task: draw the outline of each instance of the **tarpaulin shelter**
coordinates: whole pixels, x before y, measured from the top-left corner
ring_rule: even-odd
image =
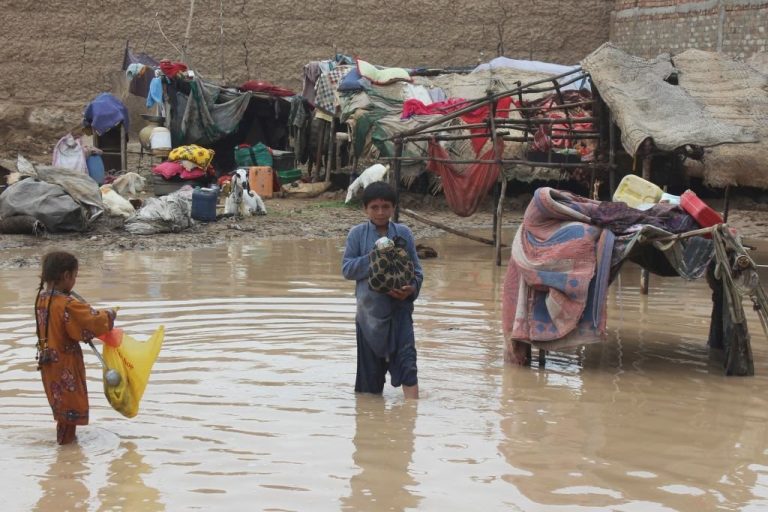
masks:
[[[164,94],[168,109],[165,124],[171,131],[173,147],[189,144],[195,144],[215,150],[214,166],[219,173],[231,171],[236,167],[233,154],[234,148],[240,144],[254,145],[260,142],[274,149],[286,149],[288,145],[289,119],[292,107],[292,96],[288,96],[285,89],[275,87],[254,91],[232,86],[221,86],[204,79],[196,72],[162,77]],[[123,68],[127,72],[131,69],[137,70],[131,77],[130,92],[146,96],[149,92],[149,85],[141,86],[147,74],[154,77],[154,73],[141,73],[141,65],[154,69],[161,69],[161,64],[151,57],[143,54],[136,55],[125,49]]]

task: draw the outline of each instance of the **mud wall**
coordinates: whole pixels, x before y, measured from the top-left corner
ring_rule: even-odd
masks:
[[[302,67],[309,60],[329,57],[336,51],[356,55],[376,63],[395,66],[472,65],[496,56],[499,49],[508,56],[572,64],[608,39],[608,22],[613,0],[435,0],[339,0],[311,1],[196,0],[188,51],[188,62],[208,79],[237,83],[250,78],[264,79],[295,88],[299,86]],[[143,50],[157,58],[177,59],[184,39],[190,1],[121,1],[5,0],[3,10],[3,43],[0,47],[0,97],[39,98],[48,101],[63,97],[83,101],[110,87],[110,75],[119,69],[126,40],[137,50]]]
[[[644,57],[653,57],[663,52],[675,54],[690,48],[712,51],[721,51],[735,58],[745,59],[758,52],[765,52],[768,45],[768,0],[617,0],[616,9],[611,16],[610,40],[629,53]]]
[[[207,79],[238,85],[247,79],[262,79],[296,89],[300,88],[303,65],[310,60],[330,58],[336,50],[380,64],[394,66],[470,66],[497,56],[499,52],[510,57],[536,59],[571,65],[608,39],[608,23],[614,0],[409,0],[334,0],[297,2],[282,0],[263,2],[252,0],[196,0],[187,53],[189,64]],[[190,1],[46,0],[4,0],[3,5],[3,41],[0,51],[0,149],[7,145],[9,129],[33,130],[37,109],[46,108],[43,122],[58,124],[57,130],[78,122],[83,105],[100,92],[112,90],[122,63],[123,50],[128,40],[132,48],[160,58],[178,59],[186,28]]]

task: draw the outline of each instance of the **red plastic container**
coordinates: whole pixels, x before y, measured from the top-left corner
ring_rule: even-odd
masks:
[[[690,190],[686,190],[681,196],[680,204],[683,209],[693,217],[699,224],[703,228],[712,226],[723,223],[723,219],[721,215],[702,201],[695,193]]]

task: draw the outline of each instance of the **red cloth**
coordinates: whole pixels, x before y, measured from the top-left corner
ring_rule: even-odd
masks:
[[[241,91],[261,92],[280,97],[294,96],[296,93],[288,89],[273,84],[267,81],[253,80],[249,80],[240,86]]]
[[[403,111],[400,119],[407,119],[415,115],[448,114],[466,106],[467,100],[460,98],[448,98],[447,100],[426,105],[421,101],[417,99],[408,99],[403,104]]]
[[[551,139],[549,136],[549,127],[541,124],[534,135],[534,140],[533,149],[544,152],[548,151],[550,147],[558,149],[571,148],[575,146],[577,141],[573,139],[563,139],[557,135],[566,135],[570,133],[583,132],[589,132],[593,131],[594,127],[593,123],[589,122],[580,123],[575,121],[580,117],[586,117],[586,114],[576,114],[571,116],[571,122],[570,127],[563,111],[552,111],[546,113],[544,118],[555,119],[562,119],[567,122],[552,124],[551,130]]]
[[[462,115],[461,120],[468,124],[472,124],[483,123],[488,120],[489,114],[489,106],[484,106]],[[496,117],[501,118],[507,118],[509,114],[508,111],[513,101],[511,97],[506,97],[497,101],[496,105],[497,111]],[[486,143],[488,139],[481,137],[472,138],[471,142],[476,154],[481,150]],[[469,130],[473,134],[488,132],[486,128],[474,128]]]
[[[438,102],[427,105],[416,99],[410,99],[405,101],[403,105],[403,112],[400,118],[407,119],[414,115],[444,114],[448,114],[467,106],[469,101],[461,98],[450,98],[442,102]],[[489,112],[489,106],[484,106],[459,116],[466,124],[474,124],[483,123],[488,120]],[[508,118],[509,114],[508,110],[513,102],[511,96],[498,100],[496,104],[498,118]],[[472,138],[471,142],[476,154],[483,148],[487,141],[485,137]],[[487,128],[474,128],[469,130],[473,134],[483,133],[487,132]]]
[[[471,216],[477,209],[482,200],[498,180],[500,173],[500,165],[496,163],[453,164],[431,160],[427,166],[428,170],[441,176],[446,201],[453,212],[460,216],[465,217]],[[437,141],[431,140],[429,144],[428,154],[431,159],[449,160],[450,156],[447,152]],[[491,148],[478,158],[482,160],[500,160],[503,153],[503,139],[498,139],[498,151],[494,158],[494,148]],[[460,173],[455,168],[464,166],[464,171]]]
[[[188,68],[185,63],[180,62],[176,62],[165,59],[160,61],[159,65],[160,69],[165,76],[172,78],[179,74],[188,70]]]
[[[180,162],[176,161],[167,161],[157,165],[152,168],[152,173],[161,176],[166,179],[170,179],[178,175],[180,175],[184,168]]]

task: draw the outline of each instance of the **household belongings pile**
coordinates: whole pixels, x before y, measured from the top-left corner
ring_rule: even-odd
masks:
[[[156,165],[152,169],[152,174],[158,176],[164,180],[169,181],[189,181],[200,180],[207,177],[210,178],[215,176],[215,171],[211,163],[214,157],[214,151],[194,144],[177,147],[171,150],[168,156],[168,160]]]
[[[247,81],[239,87],[223,87],[203,80],[183,63],[167,61],[158,62],[145,54],[134,54],[126,48],[123,67],[130,82],[129,89],[133,94],[147,98],[147,107],[169,105],[169,111],[160,110],[159,114],[168,118],[173,146],[195,144],[211,149],[215,154],[215,166],[221,172],[229,172],[237,167],[232,158],[231,148],[241,143],[255,144],[260,141],[274,148],[286,148],[290,131],[309,124],[308,112],[309,106],[301,97],[288,90],[263,81]]]
[[[567,192],[546,187],[537,189],[524,215],[523,221],[515,236],[503,289],[503,326],[509,355],[515,342],[525,342],[541,348],[556,349],[600,341],[605,333],[607,288],[625,260],[634,261],[655,274],[693,279],[703,276],[713,256],[712,240],[698,236],[671,242],[640,243],[696,229],[701,226],[690,213],[674,203],[658,203],[643,211],[633,208],[622,202],[595,201]],[[723,219],[707,217],[704,224],[714,224]]]
[[[17,170],[23,178],[5,189],[0,196],[0,232],[9,233],[36,233],[44,230],[50,232],[83,231],[105,211],[98,184],[86,174],[79,171],[48,166],[36,166],[20,155],[17,162]]]

